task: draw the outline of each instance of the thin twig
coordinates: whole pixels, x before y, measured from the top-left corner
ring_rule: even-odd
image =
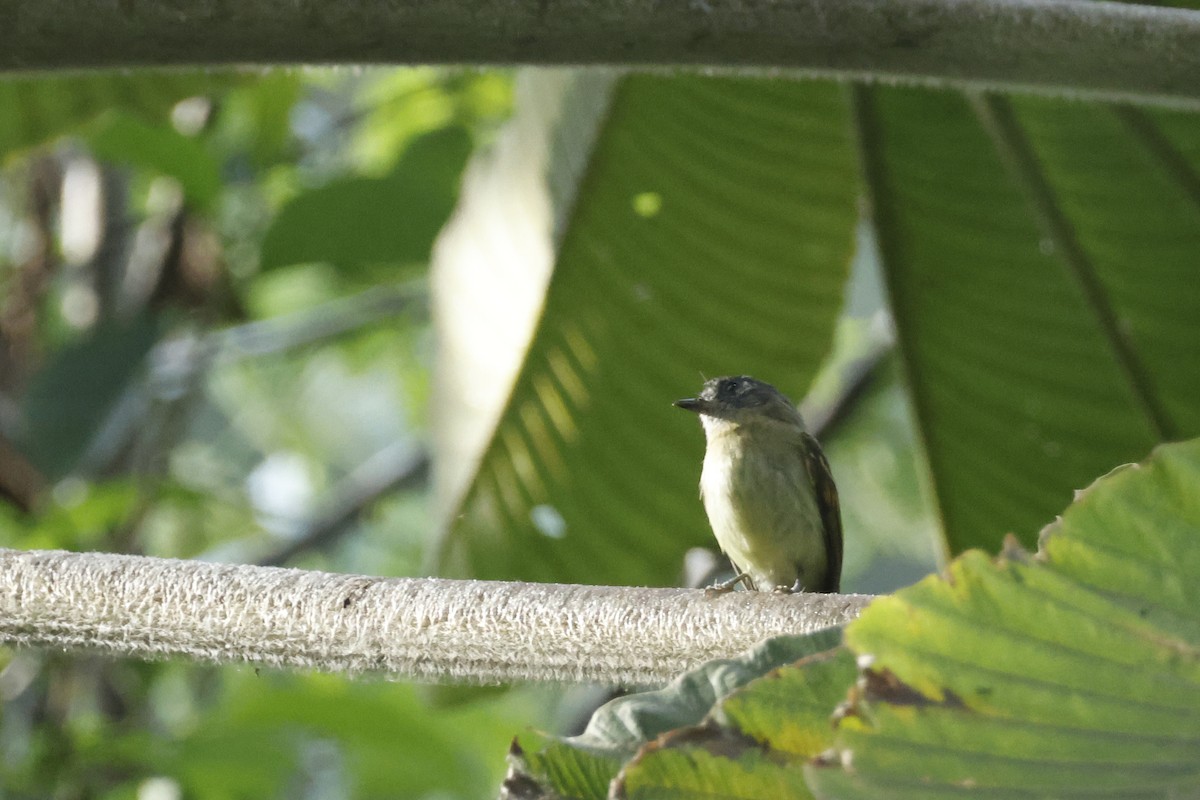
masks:
[[[282,566],[301,553],[327,548],[353,527],[352,523],[368,508],[385,495],[424,485],[428,480],[430,464],[428,454],[405,443],[394,443],[362,463],[345,478],[333,492],[334,499],[325,511],[311,521],[292,539],[275,551],[258,559],[257,563],[262,566]]]
[[[423,281],[395,286],[377,286],[352,296],[328,302],[309,310],[271,319],[247,323],[209,334],[217,352],[217,360],[221,362],[284,352],[364,329],[406,312],[425,312],[427,291]]]
[[[841,390],[832,402],[808,411],[804,416],[811,434],[820,440],[828,439],[838,427],[846,421],[881,376],[887,363],[895,348],[894,340],[874,342],[868,351],[851,361],[843,370]]]

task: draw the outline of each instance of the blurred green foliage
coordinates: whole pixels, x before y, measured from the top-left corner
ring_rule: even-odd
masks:
[[[507,116],[511,99],[508,75],[422,70],[308,70],[217,76],[138,76],[3,81],[0,146],[9,156],[3,177],[0,269],[2,440],[0,547],[119,551],[251,561],[266,558],[306,536],[291,564],[377,574],[416,574],[430,525],[422,480],[406,478],[424,451],[430,339],[424,280],[432,240],[453,207],[466,158]],[[0,655],[0,795],[7,797],[480,797],[492,792],[505,768],[499,756],[515,729],[552,725],[536,688],[490,696],[451,710],[432,707],[417,688],[390,683],[169,664],[138,664],[3,650]],[[90,226],[93,243],[81,257],[65,242]]]
[[[408,146],[392,171],[380,178],[351,177],[332,181],[296,197],[279,211],[263,242],[260,268],[265,270],[304,262],[321,262],[337,268],[343,279],[363,272],[362,283],[368,285],[379,282],[384,275],[365,271],[383,264],[393,280],[425,271],[433,242],[455,205],[461,172],[471,151],[470,131],[460,127],[446,127],[419,137]],[[397,275],[397,265],[409,268]]]

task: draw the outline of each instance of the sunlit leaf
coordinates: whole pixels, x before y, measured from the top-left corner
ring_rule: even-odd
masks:
[[[439,424],[446,435],[441,486],[449,527],[439,566],[444,571],[482,576],[599,583],[674,583],[685,548],[711,538],[695,493],[704,441],[695,420],[670,407],[672,400],[696,391],[702,374],[752,373],[800,396],[829,347],[854,241],[856,169],[846,119],[845,94],[836,84],[630,75],[607,87],[575,84],[557,102],[568,110],[546,112],[549,200],[522,182],[488,224],[478,219],[472,232],[482,237],[460,275],[435,282],[443,304],[444,369],[454,369],[453,357],[482,365],[441,378],[445,404]],[[494,276],[514,272],[519,282],[542,267],[551,242],[557,242],[554,269],[542,304],[524,295],[510,303]],[[531,320],[538,324],[511,392],[494,364],[512,358],[512,348],[486,359],[463,353],[473,341],[481,354],[529,329]],[[448,438],[481,421],[488,425],[474,448]],[[462,215],[480,214],[469,181]],[[470,282],[483,273],[492,294],[480,296]]]
[[[1044,534],[1043,551],[1035,558],[1014,549],[995,561],[974,550],[953,563],[947,576],[934,578],[875,602],[846,632],[848,646],[870,660],[858,706],[839,724],[836,751],[819,767],[808,768],[820,798],[945,797],[984,793],[1012,798],[1071,797],[1183,797],[1200,793],[1200,618],[1196,598],[1200,565],[1193,548],[1200,526],[1200,440],[1158,448],[1146,463],[1121,469],[1097,481]]]
[[[647,749],[626,771],[620,783],[620,797],[638,800],[678,796],[711,798],[715,800],[751,800],[755,798],[771,798],[779,800],[809,800],[810,796],[801,771],[775,760],[754,742],[714,726],[686,730],[665,738],[659,745]]]

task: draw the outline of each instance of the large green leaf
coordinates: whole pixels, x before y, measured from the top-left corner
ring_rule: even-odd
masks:
[[[875,601],[846,629],[844,646],[837,646],[837,631],[823,632],[799,660],[738,684],[725,696],[699,702],[696,692],[716,667],[708,664],[663,691],[618,700],[597,712],[591,726],[609,735],[560,741],[527,758],[532,779],[568,797],[658,797],[783,798],[1084,797],[1168,798],[1200,795],[1200,558],[1194,545],[1200,533],[1200,440],[1160,447],[1144,464],[1126,466],[1097,481],[1043,533],[1043,549],[1034,557],[1014,543],[996,560],[974,550],[953,561],[947,573]],[[698,725],[695,706],[711,704],[712,709]],[[797,646],[785,638],[773,646]]]
[[[1182,365],[1200,362],[1200,282],[1195,279],[1196,252],[1200,252],[1200,192],[1196,192],[1200,119],[1194,115],[1142,113],[1093,105],[888,88],[858,90],[856,103],[878,241],[897,325],[900,347],[951,553],[977,545],[994,550],[1009,530],[1030,545],[1038,526],[1093,476],[1135,458],[1159,441],[1200,434],[1200,372]]]
[[[1160,447],[1146,463],[1122,468],[1096,482],[1043,535],[1043,548],[1036,559],[1013,549],[995,562],[974,551],[955,562],[946,578],[933,578],[875,603],[846,631],[847,644],[869,662],[861,700],[839,726],[836,749],[823,766],[808,768],[819,796],[850,798],[919,798],[979,795],[1018,798],[1067,797],[1193,797],[1200,794],[1200,562],[1195,546],[1200,530],[1200,441]]]
[[[488,376],[497,357],[458,379],[444,394],[473,401],[503,381],[493,422],[473,446],[441,449],[443,509],[449,522],[439,565],[443,572],[481,576],[600,583],[674,583],[685,548],[711,540],[695,491],[704,442],[695,419],[670,408],[671,400],[695,392],[703,375],[750,372],[801,395],[829,347],[854,241],[856,170],[847,124],[846,95],[837,85],[769,80],[628,76],[605,88],[593,76],[567,93],[549,135],[551,214],[537,208],[545,194],[527,201],[547,222],[525,261],[538,264],[553,219],[557,248],[544,302],[525,300],[519,321],[480,323],[505,299],[470,297],[471,281],[503,268],[486,250],[475,255],[472,272],[455,285],[442,278],[443,302],[466,308],[478,348],[491,346],[513,325],[538,324],[518,375]],[[459,433],[476,407],[457,415],[444,414],[440,429]],[[511,235],[496,223],[480,235],[488,241]],[[441,329],[448,348],[467,334]],[[463,213],[471,213],[472,186],[468,184]],[[523,203],[526,196],[513,189],[507,203]]]

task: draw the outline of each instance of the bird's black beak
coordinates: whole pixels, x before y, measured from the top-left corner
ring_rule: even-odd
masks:
[[[675,401],[673,405],[678,408],[691,411],[697,413],[701,413],[704,407],[704,402],[699,398],[686,398]]]

